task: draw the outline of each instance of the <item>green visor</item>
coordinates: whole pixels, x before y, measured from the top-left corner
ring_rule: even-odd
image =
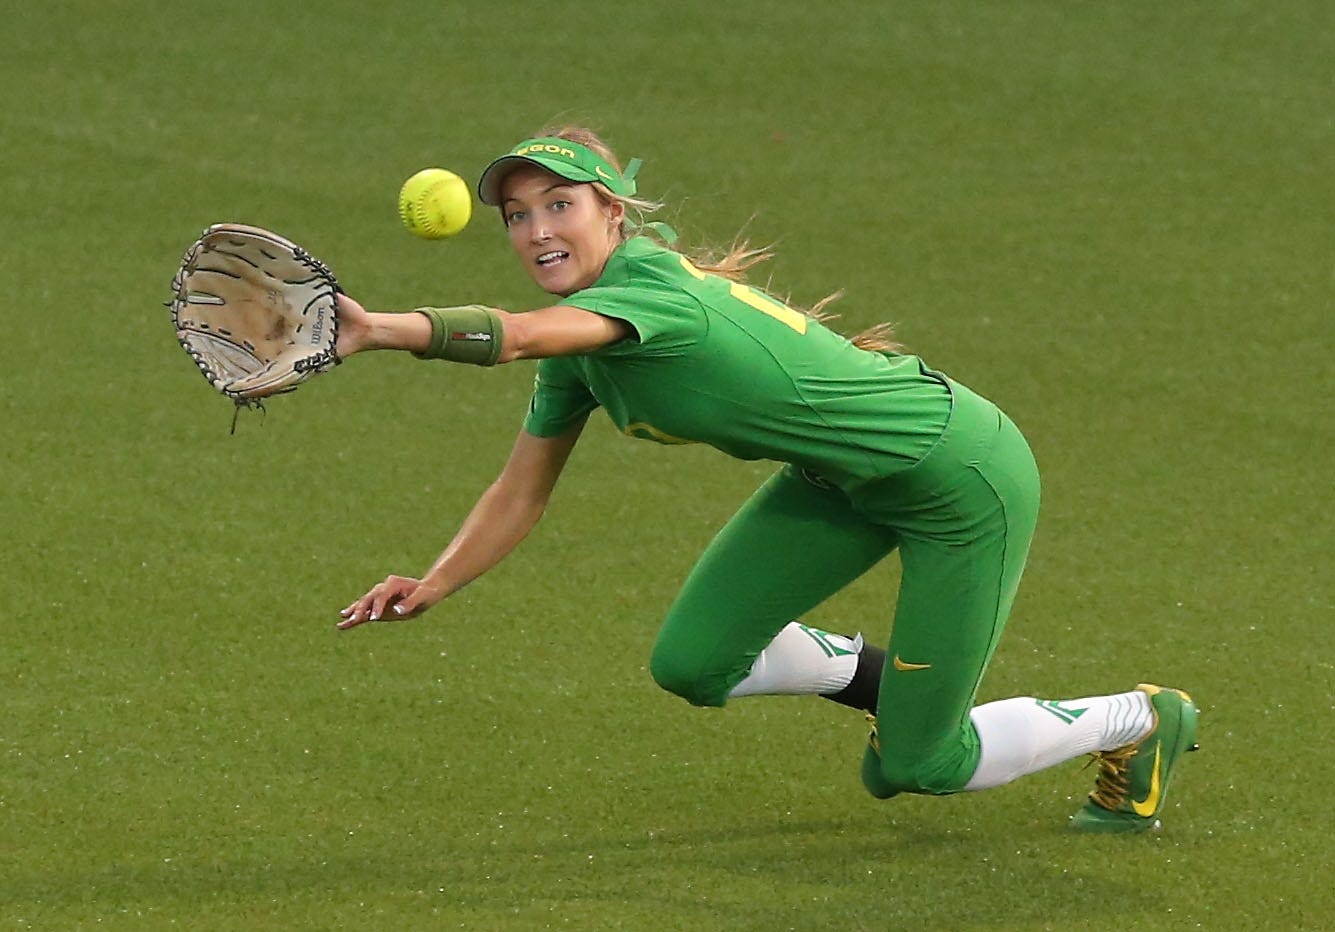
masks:
[[[501,205],[500,187],[504,179],[509,173],[522,164],[534,164],[570,181],[580,183],[601,182],[616,195],[627,197],[634,196],[636,192],[635,176],[641,163],[640,159],[631,159],[624,171],[618,172],[613,165],[592,150],[580,144],[558,138],[536,138],[523,141],[509,153],[493,161],[483,172],[478,183],[478,193],[481,203],[493,206]]]

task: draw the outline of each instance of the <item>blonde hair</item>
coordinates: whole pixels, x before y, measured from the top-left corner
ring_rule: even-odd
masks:
[[[701,271],[718,275],[734,282],[745,283],[752,268],[772,258],[774,254],[771,247],[752,247],[749,241],[739,235],[725,251],[702,249],[685,254],[691,263]],[[622,242],[636,235],[657,232],[646,225],[645,216],[665,206],[659,202],[616,194],[599,181],[590,184],[606,202],[620,202],[626,209],[620,232]],[[534,138],[559,138],[582,145],[598,154],[621,173],[623,165],[607,143],[593,129],[575,125],[546,126],[534,134]],[[849,339],[855,347],[873,352],[900,352],[905,348],[893,338],[893,324],[883,322],[866,329]],[[826,296],[809,308],[793,305],[784,298],[785,303],[817,322],[825,323],[839,316],[825,312],[825,308],[842,296],[841,290]]]

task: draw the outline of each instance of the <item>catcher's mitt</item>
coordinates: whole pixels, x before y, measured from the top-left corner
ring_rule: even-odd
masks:
[[[331,270],[288,239],[260,228],[236,224],[213,224],[186,252],[172,283],[171,310],[177,338],[213,387],[240,406],[257,404],[260,398],[293,390],[301,382],[340,363],[335,348],[337,333],[336,296],[340,289]]]

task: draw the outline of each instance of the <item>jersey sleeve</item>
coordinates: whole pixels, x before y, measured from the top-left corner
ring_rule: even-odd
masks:
[[[673,262],[674,254],[633,240],[610,264],[596,284],[562,299],[561,303],[627,322],[635,330],[635,338],[599,350],[596,355],[616,356],[631,353],[642,355],[671,354],[699,339],[705,322],[697,301],[672,280]]]
[[[636,335],[636,341],[642,346],[647,346],[670,337],[674,330],[680,328],[680,318],[675,318],[661,303],[654,300],[656,296],[647,290],[630,287],[606,286],[596,286],[567,297],[561,303],[624,321],[630,324]]]
[[[581,377],[573,360],[566,357],[555,357],[542,360],[538,365],[534,391],[524,423],[525,432],[543,438],[558,436],[584,418],[598,406],[598,402]]]

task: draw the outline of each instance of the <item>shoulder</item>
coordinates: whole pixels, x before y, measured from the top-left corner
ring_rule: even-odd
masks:
[[[679,308],[701,302],[700,285],[706,276],[695,268],[685,256],[644,236],[636,236],[622,244],[609,258],[599,278],[590,286],[567,297],[562,303],[589,308],[590,302],[623,300],[642,305],[668,304]]]
[[[679,275],[685,272],[681,255],[645,236],[641,235],[631,238],[617,248],[609,258],[598,280],[586,291],[622,287],[635,287],[652,288],[656,286],[673,284]]]
[[[636,331],[635,343],[666,342],[675,346],[695,339],[706,326],[696,286],[699,282],[688,273],[688,266],[680,254],[643,236],[637,236],[622,244],[609,258],[599,279],[592,285],[563,299],[563,304],[626,321]]]

